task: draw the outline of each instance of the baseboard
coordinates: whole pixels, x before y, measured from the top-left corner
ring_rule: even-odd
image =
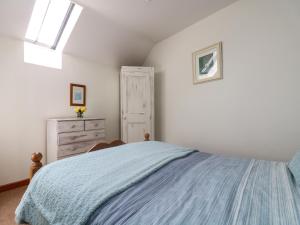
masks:
[[[30,181],[29,179],[24,179],[26,180],[23,180],[15,182],[0,186],[0,193],[6,191],[14,189],[20,187],[28,185]]]

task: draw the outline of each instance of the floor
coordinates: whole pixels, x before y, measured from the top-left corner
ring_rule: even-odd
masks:
[[[16,225],[15,221],[14,220],[15,214],[15,210],[20,201],[21,198],[26,189],[26,187],[23,187],[0,193],[0,225]]]

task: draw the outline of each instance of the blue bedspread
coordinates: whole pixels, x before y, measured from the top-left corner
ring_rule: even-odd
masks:
[[[163,225],[234,225],[300,225],[299,196],[285,163],[277,162],[241,159],[209,155],[204,153],[193,153],[185,158],[174,161],[125,191],[113,197],[100,207],[89,220],[88,225]]]
[[[56,162],[42,168],[34,177],[16,210],[16,219],[17,223],[27,222],[33,225],[42,225],[46,224],[57,225],[80,225],[85,224],[90,216],[104,201],[129,187],[131,185],[152,173],[171,161],[190,154],[193,150],[180,147],[160,142],[144,142],[140,143],[128,144],[123,146],[90,153]]]
[[[269,161],[243,159],[219,156],[198,152],[158,142],[148,142],[127,145],[84,155],[56,162],[47,166],[36,175],[23,198],[16,212],[18,222],[25,221],[35,225],[49,224],[54,225],[82,224],[97,225],[200,225],[300,225],[300,199],[299,192],[285,163]]]

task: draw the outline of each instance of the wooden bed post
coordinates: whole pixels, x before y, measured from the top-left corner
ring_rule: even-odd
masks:
[[[34,175],[42,166],[41,160],[42,158],[42,154],[40,153],[33,153],[31,157],[32,163],[30,168],[29,175],[30,181]]]
[[[144,136],[144,141],[150,141],[150,134],[149,133],[145,133]]]

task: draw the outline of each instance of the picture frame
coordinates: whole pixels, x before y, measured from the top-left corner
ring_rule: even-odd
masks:
[[[197,51],[192,54],[193,66],[193,84],[197,84],[210,81],[223,79],[223,63],[222,46],[222,42],[219,42],[215,44],[203,49]]]
[[[71,83],[70,86],[70,106],[86,106],[86,86],[84,85]]]

